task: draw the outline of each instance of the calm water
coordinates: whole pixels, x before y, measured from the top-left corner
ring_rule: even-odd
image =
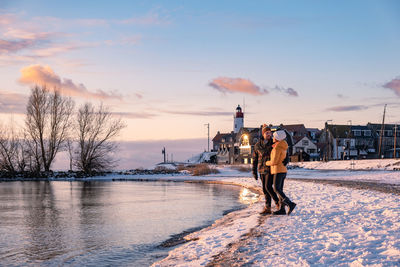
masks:
[[[221,217],[224,211],[241,208],[246,204],[240,203],[240,188],[235,186],[168,182],[2,182],[0,186],[0,266],[42,265],[106,266],[110,265],[129,266],[148,265],[166,256],[171,248],[165,248],[158,246],[164,241],[175,235],[192,228],[204,226]]]

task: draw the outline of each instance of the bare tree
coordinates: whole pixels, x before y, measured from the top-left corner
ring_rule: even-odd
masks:
[[[93,173],[95,171],[103,171],[108,170],[114,167],[116,161],[111,157],[111,153],[115,151],[117,147],[116,143],[111,140],[118,135],[125,125],[120,118],[114,118],[109,110],[101,104],[96,108],[91,103],[86,103],[79,109],[77,117],[78,128],[79,132],[77,157],[75,164],[79,170],[89,174]]]
[[[52,163],[56,155],[62,147],[65,142],[68,135],[68,131],[71,127],[71,116],[73,112],[74,102],[69,97],[63,97],[58,89],[54,88],[53,92],[49,92],[46,86],[36,86],[31,90],[31,94],[27,105],[26,128],[30,138],[30,150],[36,163],[36,168],[40,170],[43,168],[45,171],[49,171]]]
[[[24,142],[19,131],[15,129],[15,125],[12,121],[9,125],[5,126],[0,126],[0,170],[2,170],[14,174],[18,171],[24,171],[26,167],[25,155],[24,150]]]
[[[73,160],[74,156],[73,158],[74,148],[74,141],[70,138],[68,138],[66,142],[68,152],[69,156],[69,170],[72,171],[73,169]]]

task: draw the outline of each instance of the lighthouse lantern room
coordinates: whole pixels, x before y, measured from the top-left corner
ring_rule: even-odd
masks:
[[[242,111],[242,109],[239,104],[238,107],[236,109],[236,113],[234,115],[234,133],[238,133],[240,129],[244,126],[244,115]]]

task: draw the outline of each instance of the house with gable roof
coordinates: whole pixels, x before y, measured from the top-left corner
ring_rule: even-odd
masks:
[[[293,144],[291,160],[294,161],[300,161],[319,160],[319,153],[318,148],[306,127],[302,124],[294,124],[292,125],[282,125],[280,126],[289,132],[293,140]]]

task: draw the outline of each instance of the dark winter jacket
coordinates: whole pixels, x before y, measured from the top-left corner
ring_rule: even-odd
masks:
[[[270,161],[270,154],[271,154],[273,142],[271,138],[265,145],[264,140],[261,140],[256,143],[254,147],[253,158],[253,175],[257,174],[257,171],[262,174],[271,172],[270,171],[270,167],[265,165],[266,161]]]

